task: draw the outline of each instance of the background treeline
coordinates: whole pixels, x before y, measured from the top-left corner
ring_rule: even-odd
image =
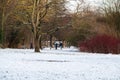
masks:
[[[55,40],[60,41],[64,41],[66,45],[67,46],[71,45],[75,46],[80,47],[80,51],[92,52],[105,53],[120,53],[120,5],[120,1],[118,0],[104,0],[100,6],[101,7],[94,7],[88,4],[85,1],[81,0],[76,1],[77,5],[74,11],[70,11],[69,6],[65,6],[69,4],[69,1],[65,0],[13,0],[0,0],[0,43],[1,43],[0,47],[18,48],[22,48],[27,47],[25,48],[30,48],[30,43],[32,43],[35,49],[35,52],[39,52],[39,48],[41,48],[45,45],[46,41],[50,41],[49,44],[50,47],[53,47],[53,44]]]

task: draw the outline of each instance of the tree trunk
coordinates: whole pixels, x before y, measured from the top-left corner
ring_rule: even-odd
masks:
[[[4,12],[3,11],[2,16],[1,29],[1,39],[2,45],[4,48],[4,19],[5,15],[4,17]]]
[[[39,40],[39,36],[36,36],[34,39],[35,52],[40,52]]]
[[[42,49],[42,37],[41,35],[39,42],[40,49]]]
[[[54,47],[52,45],[52,35],[50,35],[50,48]]]

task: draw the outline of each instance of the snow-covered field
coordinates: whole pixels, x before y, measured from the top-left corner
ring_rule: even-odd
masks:
[[[59,49],[57,50],[45,48],[45,49],[42,50],[41,53],[34,53],[34,50],[26,49],[0,49],[0,80],[120,80],[120,55],[104,54],[91,54],[78,52],[78,50],[74,48],[69,48],[71,49],[65,48],[62,50]]]

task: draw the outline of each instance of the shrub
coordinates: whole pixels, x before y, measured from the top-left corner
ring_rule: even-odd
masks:
[[[90,39],[80,43],[79,46],[80,46],[80,50],[83,51],[97,53],[113,53],[118,54],[120,51],[120,39],[118,39],[114,37],[106,35],[96,35],[98,36],[94,36],[94,37]]]

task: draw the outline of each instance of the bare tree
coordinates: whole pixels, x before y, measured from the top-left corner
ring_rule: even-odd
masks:
[[[114,31],[115,34],[113,34],[117,36],[115,37],[120,37],[120,0],[105,0],[103,3],[103,5],[102,9],[105,15],[105,17],[106,21],[109,26],[111,30],[112,31]],[[112,32],[111,32],[111,33],[112,33]]]
[[[33,4],[32,17],[32,23],[34,36],[34,40],[35,52],[40,52],[39,48],[40,46],[39,45],[39,41],[41,37],[42,33],[40,27],[41,29],[41,23],[44,18],[46,15],[48,11],[49,7],[49,5],[52,3],[48,1],[50,0],[33,0]]]
[[[17,0],[1,0],[1,7],[0,5],[1,11],[1,24],[0,22],[1,26],[0,24],[1,28],[0,27],[1,35],[1,42],[4,47],[4,39],[5,37],[4,32],[5,24],[7,19],[12,13],[15,8],[15,7],[17,4]]]

